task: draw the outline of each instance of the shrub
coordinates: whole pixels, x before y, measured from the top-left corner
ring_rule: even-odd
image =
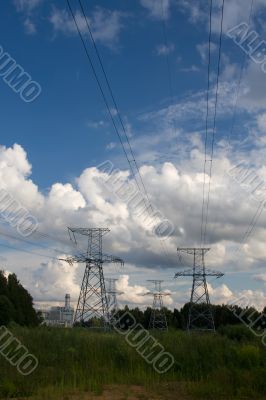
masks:
[[[218,332],[222,335],[227,337],[232,340],[236,340],[240,342],[249,342],[255,340],[256,336],[253,333],[249,328],[242,324],[241,325],[223,326],[219,328]]]

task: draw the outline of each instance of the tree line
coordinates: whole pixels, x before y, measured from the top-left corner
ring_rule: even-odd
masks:
[[[222,326],[244,324],[258,330],[266,328],[266,306],[262,312],[260,312],[253,307],[249,307],[243,308],[236,305],[230,307],[230,306],[224,304],[222,305],[210,305],[213,313],[215,327],[218,328]],[[186,303],[180,310],[176,309],[172,310],[165,308],[164,309],[168,326],[170,328],[183,330],[187,328],[187,324],[190,304]],[[123,309],[118,310],[115,314],[115,319],[123,319],[123,324],[125,324],[125,329],[127,329],[126,322],[122,315],[128,312],[133,316],[137,323],[139,323],[146,329],[148,329],[152,311],[152,308],[148,307],[143,311],[137,307],[133,309],[129,309],[126,305]],[[193,307],[198,307],[199,311],[202,311],[206,305],[200,304]]]
[[[5,275],[4,271],[0,271],[0,325],[7,325],[12,322],[24,326],[38,326],[43,320],[33,307],[33,300],[30,294],[22,285],[15,274]],[[236,325],[242,323],[250,326],[254,329],[265,329],[266,325],[266,306],[262,313],[251,307],[242,308],[236,305],[230,308],[228,305],[211,305],[212,309],[216,328],[228,325]],[[180,310],[176,309],[171,310],[166,308],[164,310],[169,328],[178,329],[186,329],[189,310],[189,303],[186,303]],[[150,306],[143,310],[137,307],[130,310],[126,305],[124,308],[117,311],[115,317],[120,319],[126,312],[130,312],[138,324],[148,330],[152,310]],[[86,322],[84,326],[90,326],[91,322]],[[202,309],[206,305],[197,305]]]
[[[5,275],[4,271],[0,271],[0,325],[7,325],[13,322],[20,325],[25,326],[37,326],[41,321],[38,315],[33,306],[33,300],[31,296],[18,280],[16,275],[14,274]]]

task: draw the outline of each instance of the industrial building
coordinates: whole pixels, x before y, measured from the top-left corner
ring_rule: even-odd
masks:
[[[66,294],[65,297],[65,304],[63,307],[59,306],[54,306],[49,309],[51,310],[43,311],[42,310],[42,315],[44,319],[43,324],[50,326],[54,326],[71,327],[73,326],[74,310],[71,306],[70,303],[70,294]]]

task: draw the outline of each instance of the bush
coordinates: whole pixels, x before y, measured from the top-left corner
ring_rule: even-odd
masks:
[[[244,346],[237,350],[237,355],[239,363],[240,368],[253,368],[259,366],[260,360],[260,352],[259,348],[254,346],[254,345],[249,344]]]
[[[0,392],[1,398],[2,396],[11,398],[16,396],[17,394],[17,390],[15,384],[11,381],[13,380],[6,379],[1,383],[0,384]]]
[[[255,340],[256,336],[253,333],[249,328],[242,324],[241,325],[223,326],[218,329],[218,332],[222,335],[227,337],[232,340],[235,340],[241,342],[249,342]]]

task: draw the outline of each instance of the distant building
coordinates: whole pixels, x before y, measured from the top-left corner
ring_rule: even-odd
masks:
[[[71,307],[70,302],[70,295],[66,293],[65,298],[65,303],[64,307],[56,306],[50,308],[50,310],[41,312],[42,316],[44,319],[43,323],[50,326],[72,327],[73,325],[74,309]]]

